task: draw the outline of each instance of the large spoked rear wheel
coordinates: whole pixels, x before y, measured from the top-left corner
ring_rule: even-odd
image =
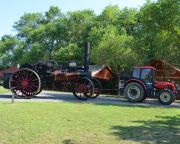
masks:
[[[94,78],[92,78],[92,81],[94,85],[94,94],[89,97],[93,99],[97,97],[101,94],[102,88],[102,86],[100,81]]]
[[[159,91],[158,96],[158,100],[161,104],[168,105],[169,105],[174,102],[176,98],[175,95],[176,94],[172,94],[174,93],[170,90],[162,89],[164,90]]]
[[[124,94],[128,101],[133,102],[140,102],[144,100],[145,98],[145,91],[143,87],[143,86],[138,83],[134,82],[127,84],[124,91]]]
[[[15,96],[15,97],[20,98],[32,98],[34,96],[40,91],[41,83],[40,79],[38,75],[35,71],[28,69],[24,68],[26,69],[21,69],[15,72],[11,77],[9,82],[9,86],[11,91]]]
[[[94,85],[92,81],[88,78],[86,77],[82,77],[84,78],[80,78],[75,82],[73,90],[73,93],[75,97],[81,100],[86,100],[91,96],[94,94]]]

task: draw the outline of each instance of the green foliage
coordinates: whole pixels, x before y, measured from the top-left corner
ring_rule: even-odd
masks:
[[[30,33],[33,29],[38,28],[38,26],[42,23],[44,19],[43,14],[39,13],[25,13],[24,15],[20,17],[19,21],[15,22],[14,26],[13,26],[14,28],[17,32],[17,38],[18,36],[20,40],[25,40],[26,37],[27,39],[29,35],[29,31]]]
[[[58,61],[80,61],[80,62],[84,59],[82,58],[83,56],[83,49],[78,47],[78,45],[74,44],[70,44],[66,47],[61,48],[57,51],[56,51],[55,55],[55,59]]]
[[[124,8],[118,16],[118,17],[116,25],[119,30],[120,34],[123,34],[134,35],[134,32],[136,28],[137,19],[137,15],[138,13],[136,9]]]
[[[44,47],[39,43],[34,43],[31,48],[31,50],[30,50],[25,53],[23,53],[22,58],[20,60],[19,62],[18,60],[19,64],[31,63],[29,64],[33,63],[37,63],[35,62],[43,60],[46,53],[45,54]]]
[[[180,60],[180,14],[179,0],[158,0],[154,2],[148,1],[139,9],[125,8],[121,10],[117,5],[110,5],[104,8],[101,14],[97,16],[92,10],[80,10],[72,12],[62,13],[60,9],[56,6],[52,6],[44,13],[26,13],[15,23],[13,27],[17,31],[17,35],[13,36],[7,35],[3,36],[0,41],[0,67],[5,67],[9,65],[15,65],[25,63],[32,63],[43,60],[54,59],[61,61],[82,60],[82,50],[86,42],[91,42],[91,63],[109,65],[117,72],[121,71],[124,68],[130,68],[135,65],[146,64],[153,59],[163,59],[175,64],[178,65]]]
[[[81,11],[69,12],[67,16],[67,28],[68,35],[67,33],[68,41],[66,42],[71,43],[76,43],[81,47],[83,47],[85,42],[87,41],[89,32],[90,32],[91,28],[93,25],[95,19],[95,15],[93,11],[89,10],[85,10]]]
[[[22,48],[22,43],[20,41],[19,42],[17,38],[10,35],[6,35],[2,37],[0,43],[0,67],[5,67],[9,65],[15,65],[17,60],[20,59],[17,56],[17,51],[21,46]]]
[[[120,72],[123,68],[127,68],[131,67],[136,64],[137,64],[137,57],[135,53],[132,48],[133,38],[132,36],[123,35],[119,35],[116,33],[117,31],[115,27],[111,27],[111,30],[107,30],[107,33],[103,35],[102,39],[97,48],[92,51],[92,60],[96,63],[101,65],[105,64],[104,63],[112,68],[116,73]]]
[[[118,5],[110,5],[106,7],[105,8],[102,12],[98,18],[99,21],[101,26],[105,26],[109,25],[116,24],[118,20],[118,17],[121,12],[118,6]]]
[[[50,11],[45,12],[46,21],[48,22],[53,21],[57,19],[58,19],[63,16],[63,12],[62,14],[60,10],[57,6],[51,6],[49,10]]]
[[[135,35],[134,35],[136,39],[136,47],[137,51],[142,51],[145,55],[141,59],[147,62],[148,61],[152,59],[164,59],[173,62],[177,63],[180,58],[180,51],[178,51],[180,43],[179,42],[179,36],[178,32],[180,28],[179,26],[180,22],[179,9],[179,0],[159,0],[159,1],[152,3],[146,3],[140,10],[137,17],[138,17],[137,30]]]

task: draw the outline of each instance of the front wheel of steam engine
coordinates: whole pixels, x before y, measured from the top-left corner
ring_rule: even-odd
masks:
[[[164,90],[159,91],[158,94],[158,99],[159,103],[163,104],[164,105],[169,105],[175,101],[176,98],[174,93],[173,95],[173,92],[170,90],[162,89]]]
[[[9,82],[9,86],[11,91],[15,96],[17,98],[24,98],[26,99],[31,98],[37,94],[39,92],[41,85],[40,77],[38,75],[35,71],[28,69],[24,68],[26,69],[21,69],[15,72],[11,77]]]
[[[88,78],[86,77],[82,77],[84,78],[80,78],[75,82],[73,90],[73,95],[77,98],[81,100],[86,100],[91,97],[94,93],[94,85],[92,81]]]

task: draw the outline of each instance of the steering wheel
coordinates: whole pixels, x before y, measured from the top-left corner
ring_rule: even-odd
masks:
[[[48,70],[53,71],[55,71],[58,67],[58,63],[56,61],[52,60],[48,60],[46,63],[46,65],[48,68]]]

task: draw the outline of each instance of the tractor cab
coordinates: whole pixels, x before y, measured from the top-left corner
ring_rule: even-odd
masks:
[[[155,68],[151,66],[142,66],[140,67],[135,67],[133,70],[132,77],[138,80],[140,80],[144,86],[146,90],[146,95],[151,96],[155,95],[154,94],[155,82]]]
[[[143,66],[141,67],[135,67],[133,70],[133,72],[132,77],[135,78],[142,80],[146,82],[150,82],[154,83],[155,79],[155,68],[151,66]]]

